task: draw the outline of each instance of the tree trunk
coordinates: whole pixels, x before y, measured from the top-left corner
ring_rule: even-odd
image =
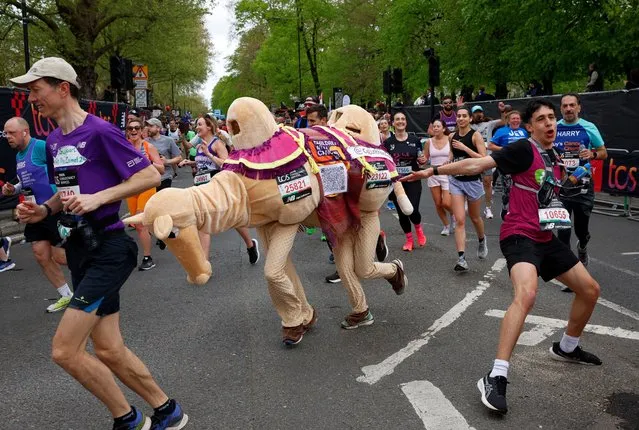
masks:
[[[75,70],[78,75],[79,82],[81,86],[80,93],[80,97],[92,100],[97,100],[96,88],[96,84],[98,76],[95,70],[95,64],[88,64],[78,65],[72,64]]]
[[[508,93],[507,84],[506,82],[497,82],[496,84],[495,97],[498,99],[505,99],[508,97]]]
[[[552,95],[554,94],[553,87],[553,82],[552,75],[548,76],[546,76],[542,77],[543,93],[545,95]]]

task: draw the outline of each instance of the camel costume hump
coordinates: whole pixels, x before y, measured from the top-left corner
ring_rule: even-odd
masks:
[[[304,147],[304,135],[294,130],[283,130],[278,127],[271,113],[261,101],[245,96],[234,101],[228,109],[227,122],[232,137],[234,148],[222,168],[238,174],[244,184],[248,194],[250,205],[250,226],[260,226],[275,221],[285,225],[300,223],[314,211],[320,200],[320,190],[317,178],[308,162]]]
[[[361,107],[356,105],[348,105],[343,107],[333,110],[328,121],[329,126],[344,130],[354,138],[368,143],[377,147],[382,147],[377,124],[372,116]],[[391,189],[382,188],[364,189],[361,196],[360,207],[362,211],[372,211],[379,209],[379,200],[384,200],[387,196]],[[400,182],[396,181],[397,177],[393,177],[392,189],[395,193],[398,204],[402,210],[407,215],[412,214],[413,208]]]

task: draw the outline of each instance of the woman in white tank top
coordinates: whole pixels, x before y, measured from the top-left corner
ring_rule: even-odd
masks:
[[[428,178],[427,183],[436,207],[437,213],[444,226],[441,235],[448,236],[451,230],[448,214],[452,217],[451,202],[451,197],[449,191],[448,176],[444,175],[437,175]],[[430,127],[432,134],[424,146],[424,154],[426,158],[430,160],[431,166],[438,166],[449,162],[451,155],[450,144],[448,138],[444,133],[446,129],[443,123],[440,119],[435,119],[432,123]]]

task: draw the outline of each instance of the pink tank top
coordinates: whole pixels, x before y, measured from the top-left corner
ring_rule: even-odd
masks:
[[[429,140],[429,153],[430,157],[431,165],[435,166],[439,166],[449,161],[450,145],[446,145],[441,149],[437,149],[434,144],[432,137]]]
[[[500,241],[512,235],[522,235],[540,243],[552,240],[552,231],[541,231],[539,222],[537,197],[536,193],[513,186],[511,187],[510,195],[509,210],[501,226],[500,235]],[[545,164],[538,150],[533,147],[533,161],[529,169],[524,172],[511,175],[513,182],[536,190],[540,188],[540,184],[535,179],[540,176],[537,172],[538,170],[545,171]],[[559,167],[555,165],[554,172],[556,179],[561,177],[561,171]]]

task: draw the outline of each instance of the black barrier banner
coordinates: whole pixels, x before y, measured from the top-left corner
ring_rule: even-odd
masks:
[[[602,191],[607,193],[639,197],[639,149],[629,153],[623,153],[615,151],[609,151],[608,158],[603,161],[602,186]]]
[[[31,136],[44,140],[57,126],[53,120],[42,117],[38,111],[28,101],[28,91],[21,89],[0,87],[0,183],[14,179],[16,175],[16,166],[15,151],[10,148],[3,131],[4,123],[9,119],[16,116],[22,117],[30,124]],[[80,106],[89,113],[98,116],[124,130],[128,105],[121,103],[104,102],[100,101],[80,100]],[[17,203],[17,199],[0,196],[0,209],[13,208]]]
[[[581,117],[595,124],[601,133],[607,148],[618,148],[630,151],[639,150],[639,88],[628,91],[614,91],[580,94],[581,104]],[[393,112],[402,111],[406,114],[408,131],[418,134],[425,134],[431,118],[430,106],[403,106],[392,108]],[[486,116],[494,118],[500,117],[497,105],[500,100],[484,102],[467,102],[468,108],[479,104],[483,108]],[[501,101],[512,106],[516,110],[523,112],[531,99],[527,98],[502,100]],[[559,109],[560,103],[560,96],[545,96]],[[435,106],[436,115],[441,110],[441,106]]]

